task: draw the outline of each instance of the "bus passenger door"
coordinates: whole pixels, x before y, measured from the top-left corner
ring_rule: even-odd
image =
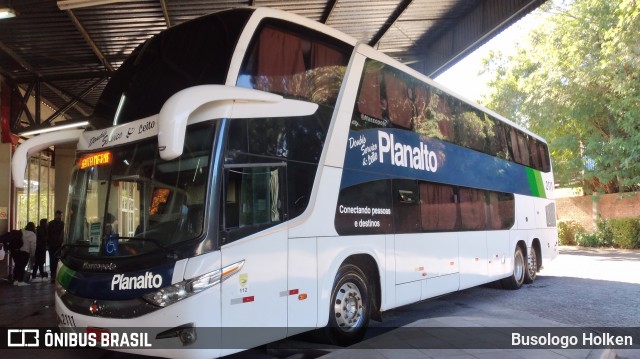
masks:
[[[428,251],[425,245],[424,236],[420,231],[420,203],[418,186],[416,180],[394,179],[392,183],[392,193],[394,217],[395,237],[396,298],[395,305],[402,305],[419,301],[421,297],[428,267]]]
[[[243,260],[243,268],[236,274],[221,283],[221,294],[222,342],[226,348],[245,349],[286,337],[287,317],[287,236],[285,204],[285,165],[281,163],[240,164],[225,165],[222,211],[222,268]],[[229,354],[237,350],[223,350],[223,354]]]

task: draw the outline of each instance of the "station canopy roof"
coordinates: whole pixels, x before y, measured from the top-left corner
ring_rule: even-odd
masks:
[[[119,67],[130,52],[146,39],[167,28],[197,17],[228,8],[249,6],[270,7],[292,12],[326,24],[367,43],[379,50],[429,76],[437,75],[508,26],[539,6],[545,0],[249,0],[62,0],[15,0],[9,2],[17,12],[17,17],[0,20],[0,75],[14,88],[19,88],[24,104],[28,95],[38,98],[55,113],[45,117],[38,111],[14,111],[11,127],[15,134],[48,126],[80,121],[91,113],[111,73]]]

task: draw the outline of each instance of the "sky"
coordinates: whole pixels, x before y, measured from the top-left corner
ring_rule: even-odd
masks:
[[[519,43],[525,43],[528,36],[527,34],[537,26],[542,19],[543,14],[539,10],[534,10],[533,12],[507,28],[476,50],[461,60],[434,80],[447,88],[468,99],[477,102],[481,99],[482,94],[486,91],[486,84],[490,79],[490,75],[477,75],[481,68],[482,59],[486,57],[491,50],[499,51],[506,55],[513,54]]]

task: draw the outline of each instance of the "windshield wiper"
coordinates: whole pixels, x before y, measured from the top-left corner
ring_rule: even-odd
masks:
[[[63,257],[65,249],[68,247],[70,248],[85,247],[90,247],[90,243],[63,243],[61,247],[54,253],[54,257],[59,258]]]
[[[171,258],[176,259],[177,259],[177,254],[173,251],[161,244],[160,243],[157,239],[141,237],[134,237],[118,236],[118,240],[123,239],[135,241],[148,241],[152,243],[167,253]]]

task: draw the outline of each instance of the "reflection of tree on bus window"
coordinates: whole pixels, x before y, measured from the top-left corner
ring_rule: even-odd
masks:
[[[380,102],[381,111],[384,123],[384,127],[388,127],[389,125],[389,118],[388,103],[386,98],[382,98],[381,97]]]

